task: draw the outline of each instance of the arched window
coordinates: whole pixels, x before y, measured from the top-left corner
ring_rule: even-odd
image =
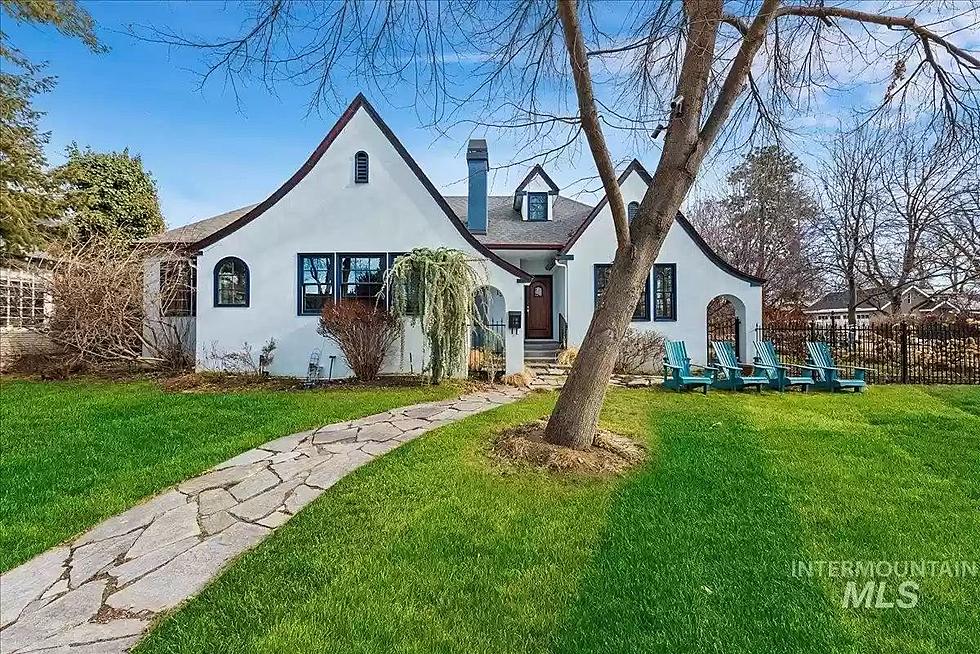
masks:
[[[628,218],[628,222],[631,223],[636,216],[638,212],[639,208],[639,203],[634,201],[629,203],[627,208]]]
[[[368,154],[363,151],[358,151],[354,157],[354,181],[359,184],[368,183],[369,177],[369,161]]]
[[[249,307],[249,269],[243,260],[233,257],[226,257],[218,262],[214,270],[214,307]]]

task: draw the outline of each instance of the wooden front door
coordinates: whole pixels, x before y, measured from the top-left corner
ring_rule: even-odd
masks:
[[[535,278],[525,289],[525,308],[526,338],[552,339],[552,279],[549,275]]]

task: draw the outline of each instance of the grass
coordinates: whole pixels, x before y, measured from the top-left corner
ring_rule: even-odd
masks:
[[[530,469],[514,470],[492,463],[483,455],[493,431],[547,414],[554,398],[542,394],[430,433],[345,478],[156,629],[137,651],[141,654],[189,652],[715,652],[980,652],[980,578],[920,578],[920,604],[912,610],[843,609],[843,579],[793,576],[792,564],[800,560],[980,560],[980,389],[878,387],[863,395],[680,395],[652,389],[611,391],[603,415],[604,426],[646,440],[653,454],[643,468],[616,479],[556,478]]]
[[[456,395],[459,387],[370,389],[337,389],[303,392],[255,391],[210,394],[168,393],[150,382],[114,383],[87,380],[50,383],[23,381],[5,381],[0,389],[0,477],[3,491],[0,497],[0,571],[6,570],[75,535],[164,488],[196,474],[232,456],[279,436],[404,405]]]

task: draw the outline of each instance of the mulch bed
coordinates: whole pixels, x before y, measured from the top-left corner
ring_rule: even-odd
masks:
[[[561,473],[573,473],[599,476],[621,474],[645,461],[647,454],[645,446],[625,436],[604,430],[599,430],[591,446],[582,450],[551,444],[544,440],[546,420],[538,420],[501,432],[494,441],[491,450],[492,457],[509,463],[528,464],[540,469]]]

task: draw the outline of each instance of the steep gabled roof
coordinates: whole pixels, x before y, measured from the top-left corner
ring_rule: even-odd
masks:
[[[195,242],[192,247],[198,249],[208,246],[229,235],[260,216],[273,206],[291,190],[312,170],[360,108],[364,109],[412,171],[420,182],[456,229],[471,246],[493,263],[524,281],[530,281],[532,276],[494,253],[484,245],[469,231],[395,135],[362,93],[359,93],[303,165],[288,180],[266,199],[219,229]]]
[[[522,192],[527,186],[536,176],[540,176],[549,188],[549,194],[554,195],[558,195],[560,190],[557,185],[544,170],[540,164],[535,164],[526,176],[514,191],[513,200],[513,207],[515,211],[519,211],[521,207],[521,202]]]
[[[680,211],[674,219],[683,229],[705,255],[710,260],[717,266],[734,277],[750,283],[754,286],[762,285],[766,280],[741,271],[729,263],[714,251]],[[609,201],[604,195],[603,197],[560,251],[558,255],[566,255]],[[652,183],[652,177],[637,159],[633,159],[617,179],[620,187],[632,173],[638,174],[644,183],[648,186]]]

